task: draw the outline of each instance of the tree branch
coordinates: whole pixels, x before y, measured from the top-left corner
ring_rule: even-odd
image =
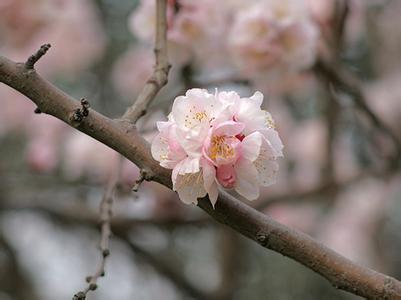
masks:
[[[142,116],[146,113],[147,108],[162,87],[167,84],[170,65],[168,61],[167,44],[167,0],[157,0],[156,5],[156,28],[155,47],[154,49],[156,62],[153,73],[143,88],[133,105],[129,107],[122,117],[122,119],[134,123]]]
[[[401,283],[395,279],[356,264],[324,246],[307,235],[282,225],[231,196],[223,192],[219,196],[214,210],[208,198],[200,199],[198,206],[219,222],[227,225],[266,248],[271,249],[295,260],[325,277],[334,287],[371,299],[401,299]],[[135,127],[129,122],[112,120],[98,113],[92,109],[89,115],[78,124],[76,128],[119,152],[141,168],[152,170],[152,179],[172,189],[170,170],[164,169],[152,158],[149,145],[138,133]],[[17,64],[5,58],[0,56],[0,81],[12,87],[28,97],[40,108],[42,112],[50,114],[73,126],[70,117],[74,110],[80,107],[80,103],[64,93],[42,78],[35,72],[27,72],[23,64]]]

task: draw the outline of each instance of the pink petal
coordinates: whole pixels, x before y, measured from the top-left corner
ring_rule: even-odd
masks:
[[[236,174],[233,166],[231,165],[223,165],[219,167],[218,166],[216,174],[218,182],[225,188],[233,188],[236,182]]]

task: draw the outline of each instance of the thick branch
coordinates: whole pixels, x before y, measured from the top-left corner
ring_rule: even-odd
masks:
[[[214,210],[207,198],[199,200],[199,206],[220,223],[226,224],[238,232],[266,247],[291,258],[320,274],[327,279],[336,287],[370,299],[401,299],[401,283],[393,278],[358,265],[345,258],[316,241],[307,235],[296,231],[278,223],[272,219],[225,193],[221,193]],[[91,109],[88,116],[79,123],[76,128],[100,141],[122,154],[140,167],[152,171],[154,180],[170,188],[172,187],[170,171],[160,167],[150,154],[149,144],[138,134],[134,126],[128,122],[111,120]],[[27,72],[22,64],[14,63],[4,57],[0,57],[0,81],[12,87],[28,97],[44,112],[52,115],[71,125],[70,115],[80,106],[79,102],[59,90],[34,72]]]
[[[143,88],[133,105],[129,107],[121,119],[135,123],[142,116],[146,113],[147,108],[158,92],[167,83],[170,66],[168,61],[167,46],[167,3],[166,5],[167,0],[157,0],[156,5],[156,28],[155,47],[154,49],[156,62],[153,73]]]

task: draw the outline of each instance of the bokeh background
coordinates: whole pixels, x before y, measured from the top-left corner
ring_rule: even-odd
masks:
[[[169,54],[172,65],[169,81],[137,126],[150,142],[155,133],[155,122],[166,118],[174,98],[192,87],[236,91],[245,97],[260,89],[265,95],[264,107],[272,114],[285,147],[285,158],[280,161],[280,174],[276,185],[263,189],[260,199],[249,204],[287,225],[307,233],[352,260],[401,279],[401,184],[399,147],[401,139],[401,2],[396,0],[218,1],[169,0],[168,17]],[[99,256],[97,246],[99,239],[98,207],[108,178],[119,161],[118,155],[112,150],[49,116],[34,113],[35,105],[19,94],[1,83],[0,97],[0,300],[71,299],[76,292],[85,288],[85,277],[95,271]],[[124,161],[115,201],[112,225],[111,255],[107,262],[106,277],[99,279],[99,289],[89,294],[88,299],[358,299],[336,289],[318,275],[291,260],[262,248],[212,220],[199,209],[183,205],[173,192],[155,183],[143,183],[137,193],[130,191],[140,172],[132,163]],[[0,54],[17,61],[23,61],[42,44],[51,42],[52,48],[37,64],[37,72],[76,98],[86,97],[93,108],[110,117],[119,117],[135,98],[151,73],[153,64],[154,0],[0,0]],[[345,88],[333,79],[331,72],[337,72],[352,89]]]

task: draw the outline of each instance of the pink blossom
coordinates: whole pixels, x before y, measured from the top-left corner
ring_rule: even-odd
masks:
[[[245,198],[253,200],[259,196],[259,185],[267,186],[275,182],[275,176],[279,168],[276,159],[282,156],[283,145],[274,127],[274,123],[269,113],[260,108],[264,96],[259,92],[248,98],[241,98],[236,92],[220,92],[213,95],[204,90],[198,89],[190,89],[184,96],[180,96],[175,99],[172,110],[167,122],[158,122],[159,133],[152,143],[152,155],[164,167],[172,170],[173,189],[177,191],[182,201],[188,204],[197,203],[197,199],[208,195],[214,207],[218,194],[218,185],[228,188],[232,188]]]
[[[303,1],[285,0],[268,0],[256,2],[245,9],[239,10],[234,17],[234,22],[231,28],[228,42],[234,61],[239,68],[243,71],[245,75],[249,75],[253,72],[262,73],[268,71],[297,71],[308,67],[313,63],[315,56],[317,43],[318,33],[316,25],[312,22],[304,5]]]

